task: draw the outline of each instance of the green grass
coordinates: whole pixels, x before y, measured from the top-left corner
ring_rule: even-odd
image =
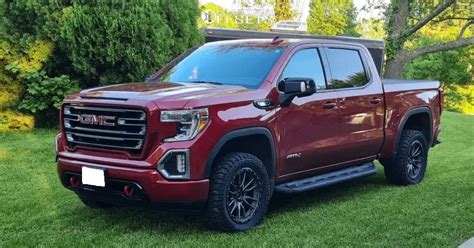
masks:
[[[55,247],[60,246],[210,246],[381,246],[419,247],[444,246],[455,247],[474,234],[474,117],[446,112],[443,116],[442,144],[430,151],[428,171],[425,180],[419,186],[403,187],[386,185],[381,166],[378,175],[299,195],[273,197],[267,217],[262,225],[245,233],[227,234],[207,230],[201,226],[198,217],[161,214],[150,210],[121,208],[109,210],[94,210],[84,207],[74,194],[61,186],[56,173],[53,144],[54,130],[41,130],[30,132],[0,133],[0,247],[35,246]]]

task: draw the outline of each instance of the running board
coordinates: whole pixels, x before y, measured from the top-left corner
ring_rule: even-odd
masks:
[[[351,167],[328,173],[298,180],[283,183],[275,186],[275,191],[283,193],[293,193],[302,192],[335,184],[375,174],[377,170],[376,166],[371,162],[357,166]]]

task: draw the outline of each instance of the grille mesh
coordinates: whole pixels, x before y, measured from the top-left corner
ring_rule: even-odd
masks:
[[[136,109],[127,109],[104,107],[78,106],[69,105],[64,107],[63,113],[64,119],[64,128],[67,142],[69,147],[83,146],[88,147],[111,149],[126,151],[133,155],[137,155],[141,153],[143,148],[147,127],[147,117],[145,111]]]

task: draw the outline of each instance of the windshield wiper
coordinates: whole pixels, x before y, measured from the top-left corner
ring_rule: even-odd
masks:
[[[219,82],[207,81],[188,81],[186,82],[192,83],[207,84],[222,85],[223,85],[223,84]]]

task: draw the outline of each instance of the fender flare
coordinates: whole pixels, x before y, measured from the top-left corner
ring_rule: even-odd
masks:
[[[426,145],[431,146],[433,138],[433,124],[432,113],[430,108],[426,106],[422,107],[419,107],[411,109],[405,113],[405,114],[401,122],[398,129],[396,142],[395,147],[395,155],[397,150],[397,148],[401,137],[401,135],[403,128],[410,117],[416,114],[425,113],[429,114],[429,140],[427,140],[428,144]]]
[[[212,170],[212,167],[218,154],[227,142],[233,139],[243,137],[254,135],[264,135],[268,140],[270,145],[271,153],[270,175],[269,176],[270,180],[273,181],[275,177],[276,159],[275,145],[273,137],[271,133],[267,128],[261,127],[254,127],[250,128],[245,128],[241,129],[233,130],[227,133],[221,137],[212,150],[210,154],[206,163],[204,173],[204,177],[209,178]]]

